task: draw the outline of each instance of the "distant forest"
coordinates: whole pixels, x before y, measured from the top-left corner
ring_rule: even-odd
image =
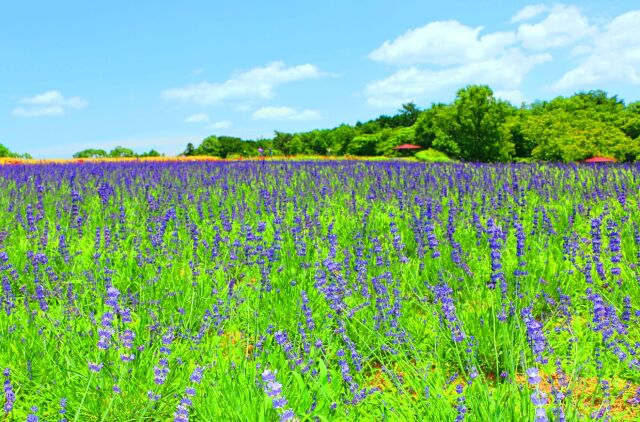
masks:
[[[397,114],[391,116],[383,115],[373,120],[353,125],[343,124],[332,129],[318,129],[307,132],[291,133],[276,131],[273,138],[251,141],[233,137],[212,135],[203,140],[199,146],[187,145],[184,155],[209,155],[224,158],[237,156],[310,154],[317,155],[397,156],[396,146],[407,143],[438,151],[455,160],[488,162],[521,161],[579,161],[595,156],[613,157],[620,161],[632,161],[640,159],[640,101],[628,104],[600,90],[578,93],[568,98],[558,97],[550,101],[540,101],[518,107],[495,97],[488,86],[471,85],[459,90],[454,101],[449,104],[433,104],[424,110],[412,103],[404,104]]]
[[[182,155],[189,156],[213,156],[223,158],[246,157],[262,155],[273,156],[291,155],[368,156],[397,156],[403,154],[393,149],[400,144],[415,144],[434,154],[456,160],[485,162],[528,161],[579,161],[595,156],[613,157],[619,161],[634,161],[640,159],[640,101],[627,104],[601,90],[577,93],[568,98],[563,97],[516,106],[495,97],[490,87],[483,85],[471,85],[459,90],[453,102],[448,104],[438,103],[422,109],[413,103],[404,104],[396,115],[383,115],[375,119],[353,125],[346,124],[330,129],[316,129],[308,132],[292,133],[276,131],[272,139],[247,140],[235,137],[210,135],[197,146],[189,143]],[[155,156],[161,155],[154,151],[138,155],[128,148],[119,147],[109,152],[97,149],[84,150],[74,154],[75,158]],[[0,146],[0,155],[13,153]]]

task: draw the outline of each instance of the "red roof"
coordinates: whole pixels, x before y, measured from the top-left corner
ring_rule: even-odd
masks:
[[[422,147],[417,145],[409,144],[403,144],[393,148],[397,150],[410,149],[421,149]]]
[[[583,161],[586,163],[607,163],[616,162],[616,159],[611,157],[604,157],[596,156]]]

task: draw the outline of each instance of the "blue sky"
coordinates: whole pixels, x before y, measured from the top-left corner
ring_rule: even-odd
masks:
[[[430,2],[426,1],[328,0],[321,2],[287,1],[145,1],[5,1],[0,12],[0,142],[17,152],[29,152],[36,157],[66,157],[89,146],[109,149],[119,144],[140,151],[153,148],[171,155],[182,151],[187,142],[197,143],[212,133],[253,138],[272,136],[273,130],[294,131],[332,127],[395,112],[403,102],[414,101],[420,106],[452,101],[458,88],[471,83],[488,83],[499,96],[516,103],[545,99],[589,89],[604,89],[628,102],[640,100],[640,6],[636,1],[526,2],[489,0]]]

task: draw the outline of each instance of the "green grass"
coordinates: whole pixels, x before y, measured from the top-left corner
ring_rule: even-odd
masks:
[[[238,163],[124,164],[33,166],[4,172],[0,181],[0,230],[7,233],[0,247],[9,258],[0,275],[9,281],[15,309],[0,318],[0,363],[9,369],[17,401],[7,420],[23,420],[35,405],[42,420],[58,420],[59,399],[67,398],[67,420],[96,421],[171,420],[188,386],[197,388],[189,413],[194,420],[275,420],[279,416],[259,383],[265,367],[275,371],[289,406],[300,420],[455,420],[459,396],[455,385],[463,384],[468,421],[532,420],[534,412],[524,370],[535,365],[546,375],[556,374],[556,359],[570,381],[563,391],[574,390],[561,405],[569,420],[577,420],[599,409],[605,398],[597,383],[607,379],[614,385],[610,415],[614,420],[629,420],[638,408],[618,406],[631,398],[640,384],[638,371],[616,357],[592,328],[593,308],[585,293],[591,287],[621,316],[626,295],[638,310],[637,246],[631,221],[639,221],[637,168],[619,167],[610,170],[544,166],[483,166],[391,162],[371,163],[242,162]],[[505,230],[501,261],[508,288],[506,296],[485,286],[492,273],[488,233],[475,227],[474,214],[485,230],[491,218]],[[111,309],[105,301],[108,284],[121,291],[119,306],[131,309],[131,323],[116,315],[112,345],[107,351],[96,348],[102,316]],[[604,213],[601,256],[608,278],[590,285],[580,271],[592,256],[591,221]],[[530,305],[552,350],[544,350],[548,364],[537,364],[519,311]],[[455,342],[433,288],[444,283],[452,288],[451,296],[465,341]],[[617,221],[622,244],[621,276],[613,276],[606,221]],[[344,350],[351,375],[360,388],[381,388],[353,406],[354,393],[343,379],[337,351]],[[300,305],[305,290],[316,327],[304,337],[298,327],[306,320]],[[440,257],[417,241],[428,221],[432,224]],[[632,344],[640,340],[636,316],[614,337]],[[517,257],[513,214],[522,222],[526,236],[524,257]],[[463,263],[455,264],[446,232],[450,215]],[[304,359],[302,364],[293,363],[274,335],[286,330],[294,354]],[[164,356],[168,361],[169,374],[163,385],[154,384],[154,368]],[[119,337],[127,328],[135,332],[134,348],[127,351]],[[626,183],[627,205],[617,202],[614,186]],[[560,292],[571,297],[570,318],[559,307]],[[564,253],[563,245],[572,234],[579,239],[573,254]],[[201,385],[188,380],[197,366],[205,367]],[[82,224],[72,215],[72,188],[81,195],[76,203]],[[35,284],[42,285],[48,310],[40,309]],[[172,333],[169,356],[161,352],[163,334]],[[29,229],[26,206],[42,216]],[[519,261],[526,262],[527,276],[514,277]],[[45,254],[47,262],[34,265],[29,253]],[[104,203],[97,192],[109,186],[114,192]],[[548,214],[554,232],[543,227],[541,208]],[[99,374],[88,370],[88,361],[105,364]],[[337,295],[332,298],[322,291],[322,277]],[[349,347],[356,349],[362,368],[358,371]],[[509,193],[515,181],[524,189],[522,195]],[[135,353],[133,362],[121,362],[121,353]],[[148,391],[162,395],[156,403],[148,399]],[[499,321],[503,306],[514,313]],[[156,237],[167,214],[166,231]],[[590,200],[597,188],[605,197]],[[331,309],[336,300],[344,309],[340,312]],[[393,225],[402,245],[394,244]],[[597,386],[591,391],[583,386],[584,381]],[[110,244],[105,240],[104,229],[110,230]],[[60,245],[63,235],[69,252]],[[331,260],[339,269],[328,269]]]

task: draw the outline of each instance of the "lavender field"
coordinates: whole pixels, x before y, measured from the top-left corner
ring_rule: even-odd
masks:
[[[640,166],[422,164],[405,162],[142,162],[0,165],[0,367],[3,371],[3,420],[12,421],[223,421],[350,421],[354,420],[513,421],[637,420],[640,415]]]

